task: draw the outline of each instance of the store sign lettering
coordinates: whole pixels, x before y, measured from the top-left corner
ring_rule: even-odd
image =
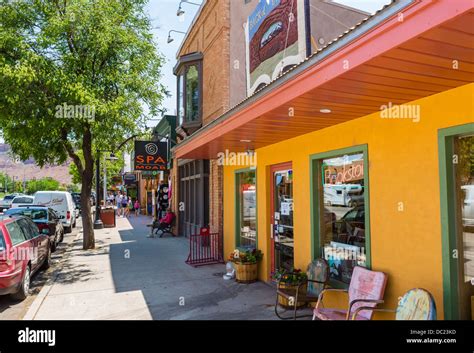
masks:
[[[168,147],[167,143],[163,142],[145,141],[135,141],[135,171],[162,171],[167,170],[167,152]]]
[[[343,166],[342,170],[336,170],[336,173],[332,172],[329,169],[325,170],[325,182],[328,183],[334,182],[338,184],[344,184],[356,180],[360,180],[364,178],[364,167],[362,163],[357,165],[352,165],[348,168],[345,166]],[[335,176],[335,181],[334,179]]]

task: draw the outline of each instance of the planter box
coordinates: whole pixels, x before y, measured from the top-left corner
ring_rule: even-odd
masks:
[[[236,272],[236,281],[240,283],[252,283],[257,281],[258,277],[258,265],[256,262],[255,264],[249,263],[234,263],[234,267]]]
[[[280,306],[286,309],[293,309],[295,305],[290,305],[289,301],[284,297],[280,296],[278,296],[278,301]],[[278,288],[281,289],[290,289],[294,290],[295,294],[295,298],[296,296],[296,289],[299,287],[296,285],[289,284],[282,282],[284,283],[279,284]],[[307,284],[306,284],[300,288],[299,295],[306,295],[307,289]],[[301,308],[307,304],[304,302],[298,302],[297,304],[297,308]]]

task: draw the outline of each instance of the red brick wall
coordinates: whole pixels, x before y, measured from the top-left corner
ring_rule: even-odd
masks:
[[[195,52],[202,52],[203,58],[203,126],[213,121],[229,109],[230,103],[230,11],[230,0],[208,0],[181,48],[179,56],[186,55]],[[216,160],[211,160],[210,165],[209,188],[209,202],[210,206],[209,215],[209,222],[212,232],[223,232],[223,178],[222,167],[217,166]],[[178,202],[179,180],[176,176],[173,188],[173,207],[179,218]],[[176,160],[173,175],[177,176],[177,164]]]

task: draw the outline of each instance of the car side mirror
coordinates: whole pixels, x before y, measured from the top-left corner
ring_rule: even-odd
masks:
[[[51,234],[50,233],[49,229],[42,229],[41,234],[47,235]]]

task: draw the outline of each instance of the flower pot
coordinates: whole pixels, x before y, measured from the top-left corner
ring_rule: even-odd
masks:
[[[258,275],[258,267],[257,263],[239,263],[235,262],[234,264],[236,279],[237,282],[242,283],[251,283],[257,281]]]
[[[294,309],[294,302],[291,306],[287,298],[280,296],[278,296],[278,301],[280,306],[286,309]],[[279,290],[280,289],[290,289],[294,291],[295,293],[295,300],[296,298],[296,291],[298,287],[298,285],[291,284],[283,282],[278,285]],[[304,284],[304,285],[300,287],[299,295],[306,295],[307,289],[307,284]],[[304,306],[307,304],[304,302],[299,302],[301,301],[297,302],[297,308],[299,308]]]

